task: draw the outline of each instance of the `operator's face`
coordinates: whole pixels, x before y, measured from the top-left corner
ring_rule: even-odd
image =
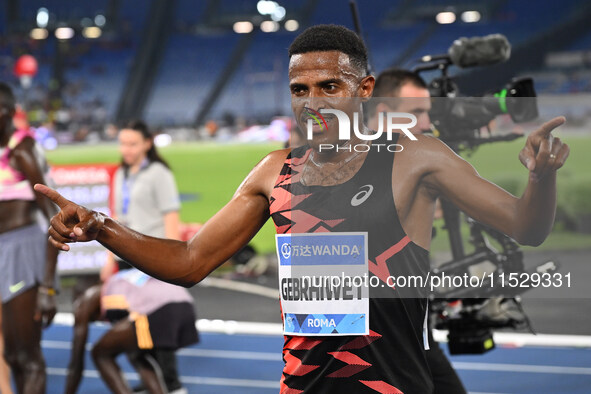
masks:
[[[400,101],[400,105],[395,110],[398,112],[410,113],[416,116],[417,122],[416,126],[410,129],[411,133],[416,134],[420,134],[430,130],[430,123],[429,113],[431,106],[430,94],[428,90],[424,88],[416,86],[411,83],[405,83],[400,89],[398,97],[408,99]]]
[[[338,122],[336,116],[329,114],[322,114],[322,118],[318,117],[320,109],[338,109],[347,114],[352,123],[354,112],[361,113],[361,99],[371,97],[375,80],[372,76],[364,76],[359,69],[350,64],[349,56],[339,51],[326,51],[322,52],[312,52],[294,55],[290,58],[289,74],[292,108],[296,121],[302,132],[307,136],[307,129],[308,119],[313,119],[313,141],[307,141],[313,148],[323,143],[338,144]],[[320,125],[317,124],[316,119],[320,120]]]
[[[142,133],[136,130],[130,129],[122,129],[119,134],[119,147],[123,162],[129,166],[140,165],[147,155],[147,153],[151,146],[151,140],[144,138]]]

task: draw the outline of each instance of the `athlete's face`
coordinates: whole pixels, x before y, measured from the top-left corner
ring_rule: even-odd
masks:
[[[147,153],[151,146],[151,141],[143,137],[142,133],[136,130],[130,129],[122,129],[119,134],[119,147],[123,162],[129,166],[140,165],[147,155]]]
[[[313,118],[312,114],[318,119],[317,111],[321,109],[339,109],[348,115],[351,122],[353,121],[353,113],[358,112],[361,120],[361,100],[371,97],[375,80],[372,76],[364,76],[361,71],[350,63],[349,56],[339,51],[326,51],[322,52],[312,52],[294,55],[290,58],[289,74],[292,108],[296,121],[306,137],[308,120]],[[313,140],[308,142],[313,147],[323,144],[338,144],[338,122],[336,116],[329,114],[322,114],[323,120],[319,126],[315,119],[313,121]]]

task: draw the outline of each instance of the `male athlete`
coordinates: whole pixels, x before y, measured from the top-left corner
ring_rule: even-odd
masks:
[[[378,130],[378,113],[397,112],[410,113],[416,116],[417,124],[410,130],[414,134],[421,134],[430,130],[430,124],[429,111],[431,107],[430,94],[426,82],[417,74],[408,70],[396,68],[391,68],[383,71],[377,76],[373,93],[373,98],[368,104],[368,127],[373,130]],[[429,349],[425,352],[427,363],[431,373],[434,386],[434,394],[466,394],[463,384],[437,342],[433,339],[431,327],[428,327]],[[439,207],[439,214],[436,210],[435,217],[442,216]]]
[[[517,198],[478,176],[474,169],[437,139],[419,135],[417,142],[401,134],[397,141],[404,149],[396,153],[374,149],[361,153],[346,148],[364,142],[355,132],[348,141],[339,141],[337,118],[328,115],[323,127],[313,126],[309,147],[271,152],[250,172],[228,204],[212,217],[189,242],[152,238],[133,231],[110,218],[69,201],[56,192],[41,185],[35,187],[58,204],[62,210],[52,220],[50,232],[52,244],[63,250],[69,250],[68,243],[96,240],[124,259],[155,278],[190,287],[199,282],[247,243],[271,216],[279,233],[320,233],[359,232],[367,235],[369,275],[383,281],[391,274],[424,273],[429,269],[428,254],[435,201],[442,194],[472,217],[509,235],[521,243],[538,246],[549,233],[554,219],[556,191],[556,173],[568,156],[568,147],[549,133],[564,122],[564,118],[555,118],[529,135],[520,158],[531,174],[523,197]],[[426,300],[397,296],[398,289],[385,287],[369,300],[369,334],[354,336],[325,335],[321,336],[286,335],[283,356],[285,363],[281,384],[282,393],[378,392],[383,393],[429,393],[434,389],[425,359],[423,330],[426,312]],[[361,112],[361,102],[371,96],[375,80],[367,71],[367,52],[356,33],[340,26],[322,25],[308,28],[296,38],[290,47],[289,79],[294,116],[305,131],[312,112],[330,108],[339,109],[354,119],[354,112]],[[329,144],[342,148],[320,152],[320,144]],[[372,185],[362,198],[358,196],[360,187]]]

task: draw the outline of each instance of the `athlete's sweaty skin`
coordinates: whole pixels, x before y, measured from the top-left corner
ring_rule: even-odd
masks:
[[[547,122],[529,135],[519,158],[530,171],[529,181],[522,198],[515,197],[493,184],[479,177],[474,168],[436,138],[418,135],[418,142],[401,136],[399,142],[405,150],[396,156],[395,165],[397,171],[392,171],[393,194],[398,214],[405,231],[417,245],[429,248],[435,200],[443,195],[473,218],[505,233],[523,244],[539,245],[549,233],[553,222],[556,203],[556,171],[564,164],[570,149],[557,138],[552,138],[551,131],[565,122],[564,118],[560,117]],[[46,195],[59,205],[61,210],[51,221],[51,242],[58,248],[69,250],[68,243],[88,241],[95,239],[125,260],[151,275],[162,280],[189,287],[200,281],[248,242],[269,218],[269,200],[278,175],[290,150],[279,150],[269,154],[250,172],[228,204],[212,217],[190,241],[184,242],[152,238],[133,231],[104,215],[87,209],[67,200],[46,186],[38,185],[36,190]],[[342,62],[343,53],[336,51],[302,53],[291,58],[289,72],[294,114],[297,120],[308,98],[359,97],[370,97],[373,89],[374,77],[366,76],[350,64]],[[321,156],[324,163],[342,164],[349,156],[341,152]],[[351,160],[346,166],[351,174],[361,167],[365,157],[363,153],[359,159]],[[337,143],[338,134],[330,129],[322,139],[327,143]],[[337,108],[346,112],[361,111],[360,108]],[[316,171],[311,163],[307,163],[311,172]],[[178,263],[169,264],[172,259]]]

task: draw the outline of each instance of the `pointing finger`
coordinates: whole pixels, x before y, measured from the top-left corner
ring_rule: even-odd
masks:
[[[55,190],[45,185],[41,184],[34,184],[34,190],[44,195],[52,200],[56,204],[61,208],[63,208],[71,202],[65,198]]]
[[[542,138],[547,138],[550,133],[556,128],[560,126],[566,122],[565,116],[560,116],[552,119],[546,122],[538,129],[533,132],[532,135],[541,137]]]

